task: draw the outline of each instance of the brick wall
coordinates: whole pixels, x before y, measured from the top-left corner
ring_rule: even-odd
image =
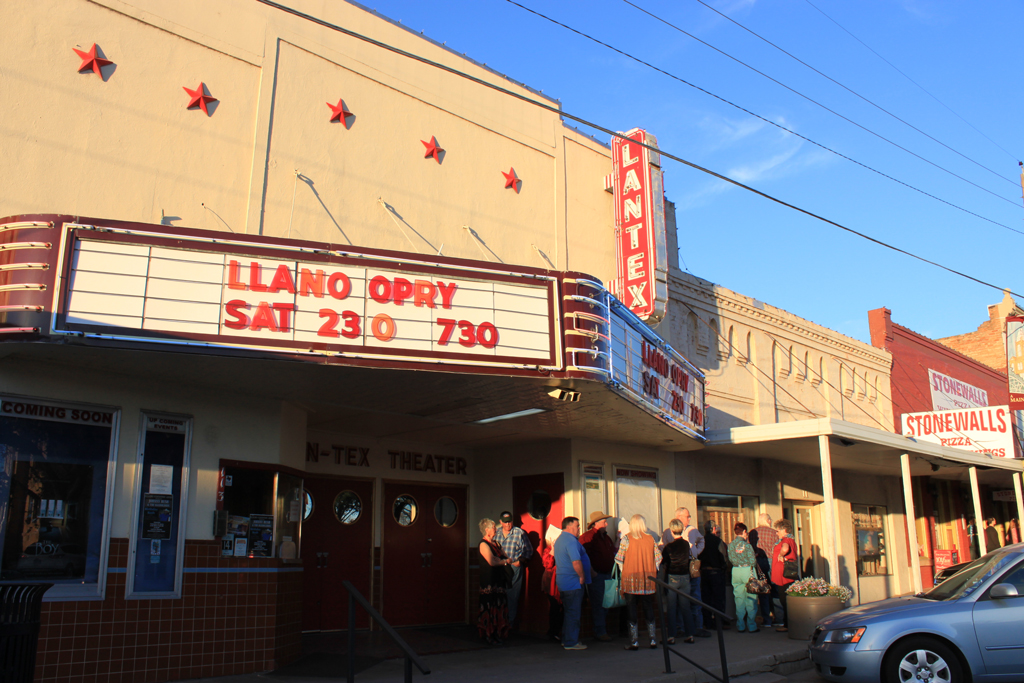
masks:
[[[1020,315],[1022,310],[1007,292],[1000,303],[988,307],[989,320],[981,324],[974,332],[943,338],[937,341],[966,355],[1004,374],[1007,369],[1007,363],[1004,336],[1005,318],[1010,315]]]
[[[989,405],[1006,405],[1009,401],[1008,387],[1005,371],[1001,372],[960,351],[950,348],[941,340],[933,340],[892,322],[890,309],[881,308],[868,312],[872,346],[885,349],[892,354],[891,387],[894,422],[896,431],[901,431],[901,417],[903,413],[924,412],[933,410],[928,373],[929,368],[988,392]]]
[[[178,679],[232,675],[270,670],[298,658],[301,652],[302,572],[280,561],[221,557],[218,541],[186,541],[182,599],[125,600],[128,557],[128,539],[111,539],[106,595],[103,601],[44,602],[35,676],[36,682],[87,683],[158,683]]]

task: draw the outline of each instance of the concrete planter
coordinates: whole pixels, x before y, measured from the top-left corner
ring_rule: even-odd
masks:
[[[789,626],[788,635],[789,639],[808,640],[812,637],[817,622],[821,619],[844,608],[844,604],[837,597],[829,596],[821,596],[811,597],[787,595],[787,608],[789,612]]]

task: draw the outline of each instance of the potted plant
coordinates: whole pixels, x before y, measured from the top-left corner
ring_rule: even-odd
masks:
[[[788,635],[789,639],[807,640],[812,637],[817,621],[844,608],[852,597],[852,590],[845,586],[830,584],[820,578],[806,578],[790,584],[787,591],[787,603],[789,627]]]

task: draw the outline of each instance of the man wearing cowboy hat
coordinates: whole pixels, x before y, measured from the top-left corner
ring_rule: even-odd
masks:
[[[615,545],[607,533],[608,519],[613,518],[602,511],[595,511],[590,516],[586,532],[578,538],[586,551],[591,565],[592,581],[589,587],[589,594],[594,625],[594,633],[597,640],[604,641],[612,640],[607,633],[606,620],[606,610],[603,606],[605,580],[610,580],[616,553]]]

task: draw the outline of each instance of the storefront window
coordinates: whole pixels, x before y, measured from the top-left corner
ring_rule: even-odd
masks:
[[[588,520],[591,513],[598,511],[606,512],[608,510],[606,494],[606,487],[603,464],[580,462],[580,472],[583,490],[583,520]]]
[[[305,498],[301,476],[266,469],[258,469],[254,466],[235,465],[221,467],[221,508],[226,518],[226,532],[221,537],[223,555],[236,557],[297,559],[303,507],[311,504],[311,498]]]
[[[721,537],[726,543],[730,543],[735,537],[733,530],[736,523],[741,522],[751,529],[757,526],[759,498],[755,496],[745,496],[724,494],[697,493],[697,521],[693,522],[702,530],[705,522],[710,519],[717,523],[721,530]]]
[[[884,529],[886,510],[885,506],[852,505],[852,511],[855,539],[857,550],[857,576],[888,575],[886,537]]]
[[[47,597],[101,597],[103,592],[102,574],[106,563],[105,529],[119,413],[116,409],[66,405],[11,397],[0,397],[0,569],[0,582],[46,581],[57,584],[47,592]]]
[[[180,530],[186,517],[187,489],[192,418],[183,416],[143,414],[141,423],[135,502],[135,515],[131,567],[127,588],[129,596],[148,597],[179,597],[180,593],[184,537]]]
[[[658,484],[658,471],[653,469],[615,467],[616,501],[618,516],[628,521],[635,514],[644,515],[648,529],[657,535],[661,531],[660,498]]]

